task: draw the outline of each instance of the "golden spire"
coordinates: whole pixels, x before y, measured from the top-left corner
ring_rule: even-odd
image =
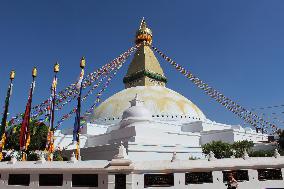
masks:
[[[123,80],[126,89],[127,88],[139,86],[165,86],[167,81],[163,71],[149,44],[151,44],[152,40],[152,31],[148,28],[144,18],[143,18],[140,24],[140,26],[136,34],[136,41],[135,39],[136,44],[143,43],[137,49],[132,61],[129,66],[127,73]]]
[[[37,68],[35,66],[32,70],[32,76],[34,79],[37,75]]]
[[[13,69],[10,73],[10,78],[12,81],[15,77],[15,71]]]
[[[55,73],[59,72],[60,68],[60,66],[58,62],[56,62],[54,66],[54,71]]]
[[[145,41],[146,42],[150,44],[152,43],[152,33],[151,29],[148,28],[145,20],[144,17],[143,17],[141,21],[140,26],[137,32],[136,31],[136,36],[135,43],[138,44]]]
[[[85,69],[83,68],[86,66],[86,62],[84,57],[82,57],[80,61],[80,65],[81,69]]]

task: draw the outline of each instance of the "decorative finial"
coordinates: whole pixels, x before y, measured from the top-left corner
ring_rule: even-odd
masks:
[[[173,162],[177,160],[178,160],[177,153],[175,152],[173,152],[171,162]]]
[[[246,149],[245,149],[243,153],[243,157],[242,155],[243,159],[245,159],[245,160],[249,158],[249,156]]]
[[[128,156],[125,148],[122,141],[121,140],[120,145],[118,149],[118,155],[117,153],[114,157],[114,159],[128,159]]]
[[[58,62],[56,62],[54,66],[54,72],[57,73],[59,72],[60,68],[60,66]]]
[[[32,71],[32,75],[33,77],[37,77],[37,68],[35,66]]]
[[[127,154],[126,149],[123,145],[123,143],[121,140],[120,145],[118,149],[118,153],[114,156],[109,165],[112,166],[129,166],[132,162],[132,161],[128,159],[128,155]]]
[[[82,57],[80,62],[80,66],[83,70],[86,65],[86,62],[84,57]]]
[[[234,157],[235,159],[236,150],[232,150],[232,155],[229,157],[233,159]]]
[[[208,161],[211,161],[216,159],[215,156],[214,152],[212,151],[210,151],[208,155]]]
[[[143,29],[147,28],[147,25],[144,17],[143,16],[140,24],[140,28],[138,29]]]
[[[151,44],[152,42],[152,31],[148,28],[145,20],[144,17],[143,17],[141,21],[140,26],[137,32],[136,33],[136,38],[135,40],[136,44],[142,43],[143,42],[147,42],[145,43]]]
[[[74,163],[78,162],[77,158],[76,157],[74,152],[71,154],[70,163]]]
[[[10,78],[12,81],[15,77],[15,71],[13,70],[11,70],[10,74]]]
[[[9,164],[14,164],[18,161],[17,160],[14,154],[12,154],[11,159],[8,163]]]
[[[46,161],[44,153],[42,153],[40,154],[40,158],[37,162],[38,164],[42,164],[46,162]]]
[[[280,156],[280,155],[277,149],[274,150],[274,155],[272,155],[276,158],[279,158]]]

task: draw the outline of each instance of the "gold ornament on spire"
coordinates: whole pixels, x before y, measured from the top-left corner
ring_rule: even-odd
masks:
[[[35,66],[32,71],[32,76],[35,77],[37,76],[37,68]]]
[[[54,71],[55,73],[59,72],[60,66],[58,62],[56,62],[54,66]]]
[[[146,42],[150,44],[152,43],[152,33],[151,29],[148,28],[145,20],[144,17],[143,17],[138,30],[136,33],[136,36],[135,43],[138,44],[142,42]]]
[[[10,78],[12,81],[15,77],[15,71],[13,69],[10,73]]]
[[[86,62],[84,57],[82,57],[80,63],[81,70],[82,68],[83,70],[86,65]]]

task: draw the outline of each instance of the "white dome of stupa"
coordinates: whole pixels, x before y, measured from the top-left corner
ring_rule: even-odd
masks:
[[[194,120],[202,120],[206,119],[206,118],[202,111],[193,103],[191,101],[180,94],[172,90],[162,86],[137,86],[135,87],[127,88],[113,95],[103,102],[95,110],[92,119],[96,122],[107,122],[118,123],[124,117],[130,117],[149,114],[150,113],[152,117],[157,117],[162,118],[162,117],[185,118],[190,118]],[[144,102],[145,109],[140,107],[135,106],[129,109],[129,103],[137,93],[140,99]]]

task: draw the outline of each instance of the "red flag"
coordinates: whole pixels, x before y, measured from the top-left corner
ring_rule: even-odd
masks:
[[[30,128],[29,130],[30,115],[31,109],[32,99],[34,84],[34,83],[33,81],[29,96],[25,111],[24,117],[21,125],[20,138],[20,150],[27,150],[27,148],[30,142]]]

